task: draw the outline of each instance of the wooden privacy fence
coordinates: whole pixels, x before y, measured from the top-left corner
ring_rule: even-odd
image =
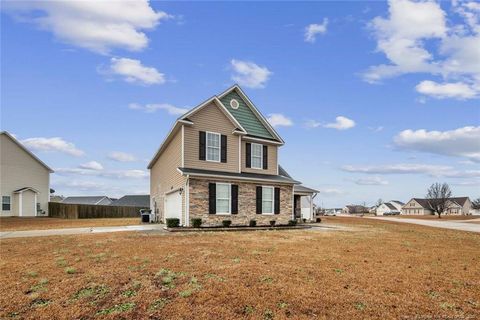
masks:
[[[49,216],[55,218],[76,219],[99,218],[115,218],[136,217],[140,217],[139,209],[149,209],[142,207],[116,206],[102,205],[69,204],[53,202],[49,202]]]

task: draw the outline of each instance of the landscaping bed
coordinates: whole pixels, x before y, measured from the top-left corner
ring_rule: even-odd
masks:
[[[170,232],[191,232],[214,231],[248,231],[271,230],[295,230],[308,229],[312,227],[309,225],[301,225],[293,226],[283,225],[273,226],[257,226],[253,227],[247,226],[233,226],[227,227],[219,226],[201,227],[197,228],[191,227],[176,227],[172,228],[166,227],[164,229]]]

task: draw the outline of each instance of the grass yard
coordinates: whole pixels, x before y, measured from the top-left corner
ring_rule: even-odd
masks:
[[[123,226],[124,225],[136,225],[140,224],[140,217],[136,218],[117,218],[95,219],[64,219],[45,217],[26,218],[12,217],[4,218],[0,218],[0,231],[9,231],[32,230],[64,228],[89,227]]]
[[[196,233],[157,235],[150,233],[124,233],[1,240],[0,281],[0,318],[35,319],[238,319],[448,319],[480,319],[480,238],[479,234],[357,218],[325,217],[326,222],[348,226],[354,231],[315,231],[311,230]]]

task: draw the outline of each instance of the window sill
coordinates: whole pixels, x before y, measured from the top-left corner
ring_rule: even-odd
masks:
[[[215,213],[215,215],[225,216],[229,216],[233,214],[229,213]]]

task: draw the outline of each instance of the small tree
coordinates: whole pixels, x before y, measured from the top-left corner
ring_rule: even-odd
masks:
[[[430,209],[434,211],[434,213],[438,214],[438,218],[441,218],[441,214],[448,210],[449,206],[449,199],[452,194],[451,189],[447,183],[440,184],[442,183],[434,183],[428,189],[426,198]]]
[[[480,197],[472,201],[472,208],[475,209],[480,209]]]
[[[377,207],[381,205],[382,203],[383,205],[383,200],[380,198],[379,198],[376,203],[375,206]]]

